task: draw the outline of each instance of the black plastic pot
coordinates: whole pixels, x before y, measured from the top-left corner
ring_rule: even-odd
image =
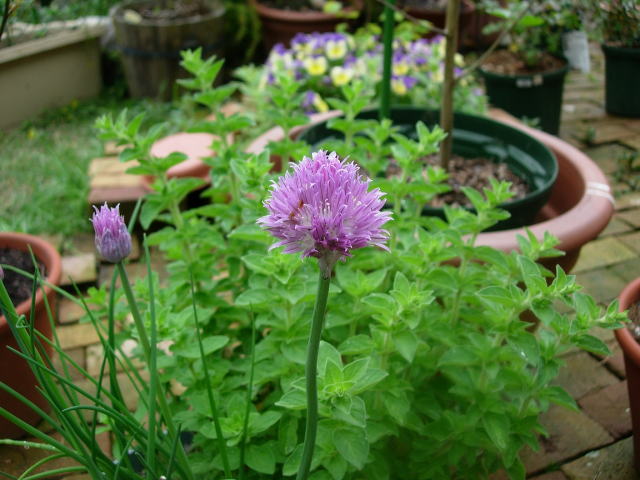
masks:
[[[640,117],[640,97],[638,90],[640,83],[640,48],[630,48],[602,45],[605,58],[605,108],[608,113],[630,117]]]
[[[492,105],[506,111],[519,118],[538,119],[540,128],[545,131],[554,135],[558,133],[561,113],[564,80],[569,67],[566,65],[560,69],[551,72],[528,75],[503,75],[489,72],[480,68],[480,72],[484,79],[487,94]]]
[[[459,113],[454,116],[453,152],[464,157],[484,157],[507,163],[513,172],[525,180],[529,186],[530,193],[523,198],[504,203],[501,207],[510,212],[511,217],[494,226],[494,230],[516,228],[532,224],[538,212],[547,201],[558,173],[558,166],[556,158],[544,144],[526,133],[502,123],[483,117]],[[415,126],[418,121],[423,121],[429,128],[439,123],[439,111],[407,106],[396,106],[391,109],[391,116],[394,126],[399,127],[399,132],[410,137],[415,137]],[[315,149],[322,148],[326,142],[337,138],[342,134],[328,128],[327,122],[321,122],[302,132],[298,138],[311,144]],[[444,218],[443,208],[425,207],[423,211],[426,215],[438,216]],[[378,109],[371,109],[361,113],[359,117],[365,119],[378,119]]]

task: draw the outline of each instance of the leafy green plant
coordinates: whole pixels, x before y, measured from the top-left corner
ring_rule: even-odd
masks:
[[[561,36],[565,31],[578,29],[582,25],[580,7],[572,0],[547,0],[531,2],[522,2],[510,0],[503,6],[495,0],[484,0],[484,8],[493,15],[500,17],[505,21],[489,25],[486,29],[486,34],[504,29],[512,20],[517,19],[507,34],[507,48],[518,55],[522,59],[526,66],[533,68],[541,64],[545,53],[557,56],[562,56],[562,47]]]
[[[600,40],[615,46],[636,48],[640,46],[640,10],[636,1],[632,0],[611,0],[607,2],[595,0],[590,0],[589,4],[592,16],[596,23]]]
[[[348,265],[337,265],[318,354],[318,437],[310,467],[312,480],[483,478],[502,468],[515,480],[526,476],[518,454],[525,444],[538,449],[537,435],[546,433],[538,418],[553,403],[576,408],[567,392],[551,384],[562,364],[561,355],[574,346],[605,355],[608,347],[590,332],[593,327],[615,328],[623,317],[614,304],[602,310],[561,268],[552,273],[537,263],[540,258],[559,255],[554,238],[520,237],[520,252],[506,253],[475,244],[478,234],[508,214],[496,207],[510,196],[507,183],[496,183],[482,193],[464,189],[476,212],[445,207],[446,220],[419,215],[425,199],[437,193],[442,175],[415,162],[419,154],[436,150],[443,133],[419,125],[413,139],[383,123],[362,125],[353,115],[361,108],[357,87],[350,87],[349,118],[333,124],[347,134],[362,126],[369,134],[353,135],[341,153],[371,172],[384,167],[362,154],[377,145],[391,150],[404,171],[398,179],[373,178],[393,203],[393,222],[388,223],[391,253],[369,248],[354,251]],[[165,421],[167,409],[178,430],[194,434],[177,478],[243,478],[252,479],[290,477],[297,473],[302,457],[306,395],[304,368],[308,336],[318,278],[314,262],[269,249],[270,237],[256,225],[273,175],[267,154],[250,155],[224,139],[229,132],[251,122],[243,116],[217,117],[196,127],[217,135],[210,184],[203,193],[212,203],[183,213],[177,208],[183,196],[200,182],[165,178],[166,169],[182,157],[152,158],[148,149],[162,127],[142,128],[142,117],[100,118],[102,136],[130,146],[122,152],[122,161],[138,160],[134,171],[156,175],[153,190],[140,210],[141,223],[160,227],[147,237],[147,245],[158,247],[168,262],[166,282],[151,273],[128,289],[93,289],[87,301],[95,318],[109,318],[123,329],[113,340],[135,339],[143,345],[146,332],[154,332],[159,349],[152,348],[156,369],[150,372],[168,405],[155,410]],[[183,84],[194,91],[193,100],[216,113],[233,88],[211,86],[221,65],[192,52],[184,55],[184,64],[195,76]],[[154,463],[148,441],[149,386],[143,383],[135,422],[123,430],[120,416],[101,411],[114,433],[140,430],[140,436],[125,436],[145,465],[165,465],[168,457],[160,451]],[[173,435],[157,439],[163,450],[177,443]],[[133,325],[127,319],[134,308],[141,313]],[[136,349],[136,355],[149,360],[146,347]],[[397,141],[392,147],[384,140],[391,136]],[[82,449],[70,453],[82,457]]]

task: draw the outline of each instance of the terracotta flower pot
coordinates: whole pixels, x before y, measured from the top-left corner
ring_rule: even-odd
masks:
[[[558,176],[548,201],[543,207],[533,224],[526,227],[538,238],[542,238],[545,232],[549,232],[561,241],[557,248],[565,252],[564,256],[543,260],[543,264],[553,270],[558,263],[567,273],[576,263],[582,246],[592,240],[607,226],[614,210],[614,201],[605,175],[593,161],[573,146],[549,134],[524,126],[521,122],[502,111],[497,110],[490,113],[492,117],[526,132],[546,145],[557,157],[559,169]],[[490,246],[508,252],[518,249],[517,235],[527,236],[524,228],[514,229],[483,233],[478,236],[477,244]],[[263,150],[270,141],[277,141],[283,138],[283,130],[277,127],[264,133],[250,144],[246,151],[257,153]],[[340,114],[334,111],[312,118],[311,125]]]
[[[41,408],[46,409],[45,399],[36,391],[36,380],[27,362],[21,359],[7,348],[9,347],[18,348],[10,328],[4,316],[0,316],[0,380],[29,399]],[[30,247],[38,260],[46,266],[46,281],[57,286],[60,281],[62,266],[60,255],[52,245],[40,238],[29,235],[17,233],[2,233],[0,235],[0,248],[9,248],[28,252]],[[29,424],[34,424],[41,418],[28,407],[4,391],[0,391],[0,405]],[[52,335],[51,326],[45,306],[45,300],[42,289],[38,287],[35,300],[35,313],[34,320],[35,328],[44,335],[51,339]],[[0,417],[0,438],[14,438],[19,436],[24,432],[19,427]],[[16,306],[17,314],[24,315],[29,319],[31,308],[31,298]],[[54,312],[53,304],[55,297],[55,293],[48,285],[43,288],[48,302]],[[46,351],[51,355],[51,348],[47,346]]]
[[[274,45],[278,43],[288,44],[297,33],[334,32],[338,24],[349,21],[349,19],[331,14],[318,11],[296,11],[273,8],[266,5],[257,0],[251,0],[257,12],[262,24],[264,50],[268,53]],[[349,12],[361,11],[363,7],[363,0],[352,0],[353,7],[345,9]]]
[[[614,331],[617,340],[623,352],[627,382],[632,424],[634,443],[634,463],[637,471],[640,471],[640,345],[626,327],[623,327]],[[619,310],[624,311],[630,308],[635,304],[640,302],[640,278],[637,278],[626,286],[619,295]]]
[[[491,113],[494,119],[510,124],[528,133],[542,142],[556,155],[559,167],[558,177],[552,190],[550,198],[539,214],[535,223],[527,227],[537,238],[542,238],[546,231],[559,239],[558,249],[565,252],[565,256],[547,259],[541,263],[554,270],[557,263],[568,273],[578,260],[581,247],[595,238],[608,224],[614,211],[614,200],[611,194],[607,178],[598,165],[578,149],[554,136],[526,126],[506,113],[498,110]],[[515,235],[525,235],[524,229],[514,229],[501,231],[484,233],[478,236],[478,244],[491,246],[504,251],[516,250],[518,246]]]

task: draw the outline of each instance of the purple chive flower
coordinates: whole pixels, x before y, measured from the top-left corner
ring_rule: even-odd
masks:
[[[131,251],[131,238],[124,221],[124,217],[119,214],[119,204],[114,208],[109,208],[106,203],[99,210],[94,205],[94,213],[91,220],[95,231],[95,245],[101,257],[112,263],[116,263],[127,257]]]
[[[269,248],[284,246],[284,253],[301,253],[303,258],[310,256],[318,258],[324,275],[327,279],[336,261],[351,256],[351,250],[372,245],[388,250],[385,243],[389,236],[388,232],[380,227],[390,220],[391,212],[380,210],[384,204],[383,193],[378,189],[368,191],[370,180],[358,175],[359,168],[355,163],[340,159],[335,152],[329,154],[322,150],[312,154],[311,158],[305,157],[299,164],[293,164],[293,173],[288,172],[272,185],[271,196],[263,203],[270,213],[256,221],[279,240]]]

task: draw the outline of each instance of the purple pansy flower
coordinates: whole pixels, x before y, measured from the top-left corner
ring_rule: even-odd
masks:
[[[368,191],[370,180],[362,177],[356,164],[339,158],[335,151],[329,154],[322,150],[312,154],[311,158],[305,157],[299,164],[293,164],[293,173],[288,172],[272,185],[271,196],[263,203],[270,213],[256,221],[279,240],[271,248],[285,246],[284,253],[301,253],[303,258],[310,256],[318,258],[324,275],[327,279],[336,261],[352,255],[351,250],[372,245],[388,250],[385,244],[389,236],[388,232],[381,228],[391,217],[390,211],[380,211],[384,204],[383,193],[378,189]]]
[[[101,257],[110,262],[115,263],[119,262],[128,256],[131,251],[131,237],[124,222],[124,217],[119,214],[119,204],[114,208],[109,208],[106,203],[99,210],[94,206],[94,213],[91,220],[95,231],[95,245]]]
[[[312,113],[316,110],[314,108],[314,103],[316,94],[313,90],[308,90],[303,94],[303,99],[301,105],[305,112],[306,113]]]

